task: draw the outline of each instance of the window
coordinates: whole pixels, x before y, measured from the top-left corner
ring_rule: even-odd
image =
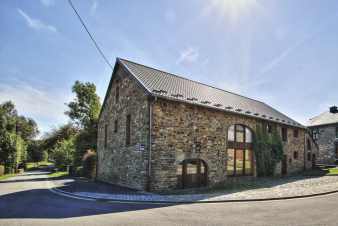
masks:
[[[318,129],[313,129],[312,132],[312,136],[314,140],[318,140],[319,134],[319,133]]]
[[[311,151],[312,147],[311,148],[311,143],[310,139],[307,139],[307,150],[310,151]]]
[[[338,142],[337,144],[336,142],[335,147],[336,158],[338,158]]]
[[[119,100],[119,85],[117,82],[116,86],[115,95],[115,102],[117,103]]]
[[[307,160],[310,161],[311,161],[311,152],[308,152],[307,155]]]
[[[298,138],[299,133],[298,129],[294,129],[293,132],[294,138]]]
[[[117,133],[118,131],[118,120],[115,120],[114,123],[114,132]]]
[[[286,127],[282,127],[282,139],[283,141],[287,141],[287,128]]]
[[[131,116],[129,115],[127,115],[126,122],[126,145],[130,145],[130,139],[131,123]]]
[[[228,130],[228,138],[227,161],[227,175],[233,176],[252,175],[253,171],[253,164],[252,139],[252,133],[250,129],[244,126],[240,125],[231,125]]]
[[[298,151],[294,151],[293,155],[294,159],[298,159]]]
[[[109,126],[105,125],[104,130],[104,148],[107,148],[107,137],[108,127]]]
[[[338,138],[338,125],[336,128],[336,138]]]

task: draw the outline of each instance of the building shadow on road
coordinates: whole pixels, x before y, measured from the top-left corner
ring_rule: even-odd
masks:
[[[53,218],[57,219],[96,215],[116,213],[149,209],[172,206],[167,204],[154,204],[116,203],[98,202],[74,199],[61,196],[55,194],[46,189],[32,189],[34,190],[21,191],[0,196],[0,219],[7,219],[38,218]]]

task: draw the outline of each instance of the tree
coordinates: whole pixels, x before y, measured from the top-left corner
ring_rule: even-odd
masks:
[[[74,164],[78,166],[81,165],[83,156],[87,149],[96,150],[97,136],[97,126],[99,114],[101,106],[99,97],[96,93],[96,86],[92,83],[83,83],[79,81],[76,81],[72,88],[72,92],[75,93],[75,97],[73,101],[67,104],[69,110],[65,114],[69,116],[72,121],[81,129],[75,139],[75,147],[76,151],[74,153]]]
[[[37,124],[33,119],[24,117],[25,116],[18,116],[16,119],[16,132],[20,134],[20,135],[26,142],[31,140],[37,136],[39,132]]]
[[[76,95],[75,99],[71,102],[66,105],[70,108],[64,113],[69,116],[71,120],[73,120],[76,124],[82,128],[87,128],[95,126],[97,122],[101,106],[99,97],[96,93],[96,88],[95,84],[87,82],[88,83],[83,83],[79,81],[76,81],[72,88],[72,92]]]
[[[55,166],[60,169],[66,169],[67,166],[72,164],[73,162],[73,156],[75,151],[74,142],[74,138],[70,138],[72,139],[64,140],[62,141],[57,143],[57,144],[54,148],[51,155],[55,162]]]
[[[31,162],[35,162],[46,161],[48,160],[48,156],[47,151],[46,152],[43,148],[43,140],[34,140],[28,144],[27,151],[27,160]]]
[[[70,123],[69,123],[56,128],[55,128],[50,132],[45,135],[41,145],[43,150],[52,151],[56,145],[64,140],[67,140],[72,138],[75,137],[79,130]]]
[[[38,133],[38,129],[37,125],[33,119],[27,118],[23,116],[19,116],[13,102],[9,101],[0,104],[0,164],[5,164],[6,173],[14,171],[20,163],[22,163],[26,160],[27,156],[27,146]]]

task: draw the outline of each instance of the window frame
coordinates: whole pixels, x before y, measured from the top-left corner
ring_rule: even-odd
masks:
[[[226,164],[227,162],[226,168],[227,176],[235,177],[238,176],[251,176],[254,174],[253,163],[253,144],[252,146],[253,138],[253,134],[252,130],[248,127],[244,125],[239,124],[235,124],[228,127],[227,133],[227,137],[229,137],[229,131],[232,126],[234,126],[234,141],[231,141],[227,140],[227,159]],[[231,160],[233,166],[232,173],[232,174],[227,173],[230,172],[228,169],[229,158],[228,153],[230,150],[234,152],[233,159],[234,160]],[[237,173],[237,163],[238,161],[237,156],[239,152],[242,152],[242,156],[243,156],[241,168],[242,169],[240,173]],[[237,141],[237,135],[238,133],[242,133],[243,138],[243,142],[241,142]],[[249,161],[251,166],[250,172],[247,172],[246,167],[246,162]],[[247,142],[247,129],[250,133],[251,139],[251,142]],[[249,160],[247,160],[247,156],[249,156]],[[238,128],[244,128],[239,130]],[[251,153],[249,154],[247,155],[247,153]]]
[[[319,129],[316,128],[312,130],[312,136],[313,140],[317,141],[319,137]]]

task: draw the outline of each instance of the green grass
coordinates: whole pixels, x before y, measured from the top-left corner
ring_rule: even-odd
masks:
[[[0,180],[2,180],[7,179],[11,177],[16,176],[16,174],[7,174],[0,176]]]
[[[338,168],[329,168],[328,171],[327,175],[338,175]]]
[[[48,166],[52,164],[53,164],[53,163],[45,161],[41,161],[43,162],[27,162],[26,165],[26,169],[28,170],[32,170],[37,169],[41,166]]]
[[[68,172],[64,171],[62,171],[58,172],[52,173],[48,175],[50,178],[54,178],[65,177],[69,175]]]

